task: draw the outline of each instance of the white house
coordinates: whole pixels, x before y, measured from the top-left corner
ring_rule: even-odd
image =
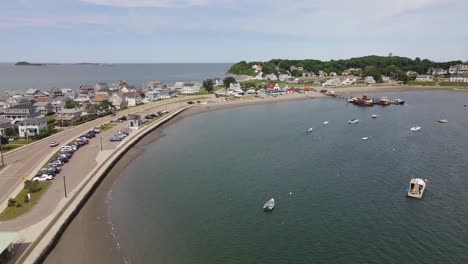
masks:
[[[183,83],[183,85],[181,89],[181,93],[183,94],[187,94],[198,93],[200,90],[200,85],[198,83],[192,82],[185,82],[187,83]]]
[[[157,91],[148,91],[150,92],[146,92],[145,95],[144,101],[147,102],[151,102],[156,101],[162,99],[161,96],[161,92]]]
[[[375,84],[376,82],[374,78],[372,77],[374,76],[366,76],[364,82],[367,84]]]
[[[350,85],[355,84],[357,80],[355,79],[357,78],[350,77],[346,78],[344,81],[343,80],[341,84],[344,85]]]
[[[464,74],[468,74],[468,65],[463,64],[459,64],[459,65],[450,66],[449,71],[450,74],[460,74],[458,75]]]
[[[289,74],[280,74],[278,77],[279,80],[281,81],[285,81],[291,76]]]
[[[468,81],[468,76],[453,76],[451,77],[450,78],[450,82],[462,82],[467,83]]]
[[[129,93],[125,93],[125,99],[127,102],[127,106],[130,107],[136,106],[142,103],[142,99],[141,95],[137,92],[127,92]]]
[[[230,83],[230,87],[227,89],[236,93],[243,93],[243,91],[241,87],[240,83]]]
[[[47,130],[47,121],[43,118],[30,118],[32,119],[27,119],[19,123],[18,124],[19,135],[20,137],[24,137],[29,136],[27,137],[35,136],[39,135],[42,132]]]
[[[339,78],[332,78],[334,79],[330,79],[326,81],[326,82],[322,84],[323,87],[332,86],[338,86],[342,83],[341,82]]]
[[[128,128],[131,129],[135,130],[140,128],[142,124],[141,117],[140,115],[128,115],[127,120],[128,118],[129,124]]]
[[[416,81],[419,82],[432,82],[433,80],[432,76],[426,75],[419,75],[416,77]]]
[[[213,84],[215,87],[224,85],[223,80],[219,79],[220,78],[216,78],[213,80],[214,84]]]
[[[266,80],[271,80],[275,81],[279,79],[278,78],[276,74],[270,73],[272,74],[266,74],[264,78]]]
[[[337,76],[337,73],[335,72],[330,72],[329,76]]]

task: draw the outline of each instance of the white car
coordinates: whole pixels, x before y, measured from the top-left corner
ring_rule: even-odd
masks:
[[[70,146],[65,146],[61,148],[61,151],[69,151],[69,152],[73,151],[73,148]]]
[[[55,147],[59,145],[59,143],[55,142],[50,142],[49,145],[51,147]]]
[[[41,175],[43,176],[38,177],[34,177],[33,180],[34,181],[42,181],[53,180],[54,178],[53,176],[45,174]]]

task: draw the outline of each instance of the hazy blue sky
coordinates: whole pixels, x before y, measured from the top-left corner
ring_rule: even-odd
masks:
[[[313,58],[327,60],[374,54],[385,55],[391,52],[396,55],[426,58],[439,61],[457,59],[468,60],[468,0],[276,0],[76,0],[5,0],[0,3],[2,14],[0,18],[0,61],[12,62],[22,60],[37,62],[234,62],[241,60],[267,60],[273,58]]]

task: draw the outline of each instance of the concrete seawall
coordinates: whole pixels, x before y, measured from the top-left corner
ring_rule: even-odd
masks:
[[[167,115],[160,120],[135,132],[135,134],[126,141],[117,149],[108,155],[85,179],[78,187],[78,190],[62,208],[58,212],[54,212],[53,218],[47,226],[38,237],[19,258],[16,263],[42,263],[53,249],[60,239],[63,233],[89,199],[112,168],[128,150],[149,133],[166,123],[187,109],[192,106],[187,106]]]

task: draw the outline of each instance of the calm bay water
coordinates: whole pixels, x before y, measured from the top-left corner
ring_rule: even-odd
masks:
[[[232,64],[207,63],[171,64],[118,64],[99,66],[95,65],[77,64],[69,64],[38,66],[15,66],[12,64],[1,63],[0,66],[0,93],[9,90],[25,90],[29,88],[48,89],[53,87],[64,88],[77,89],[84,84],[94,85],[99,82],[105,82],[110,83],[119,80],[125,80],[131,84],[140,87],[147,81],[156,80],[169,83],[179,81],[201,81],[207,78],[222,78]]]
[[[387,94],[390,98],[403,97],[408,103],[402,106],[363,108],[353,106],[340,100],[313,100],[252,106],[205,113],[189,117],[166,128],[164,137],[145,147],[145,151],[124,170],[111,189],[109,213],[122,254],[131,263],[468,263],[468,231],[465,226],[468,215],[468,131],[468,92],[408,92],[397,94]],[[412,175],[427,179],[427,190],[422,200],[408,199],[404,192]],[[277,208],[270,214],[262,212],[262,204],[272,197],[277,200]],[[410,133],[409,128],[415,125],[423,126],[421,133]],[[348,125],[347,120],[359,117],[360,124]],[[437,119],[449,119],[449,124],[438,124]],[[307,127],[315,128],[311,134],[304,133]],[[374,113],[381,115],[377,120],[369,117]],[[370,138],[366,143],[360,139],[366,136]],[[326,119],[331,123],[321,126]]]

